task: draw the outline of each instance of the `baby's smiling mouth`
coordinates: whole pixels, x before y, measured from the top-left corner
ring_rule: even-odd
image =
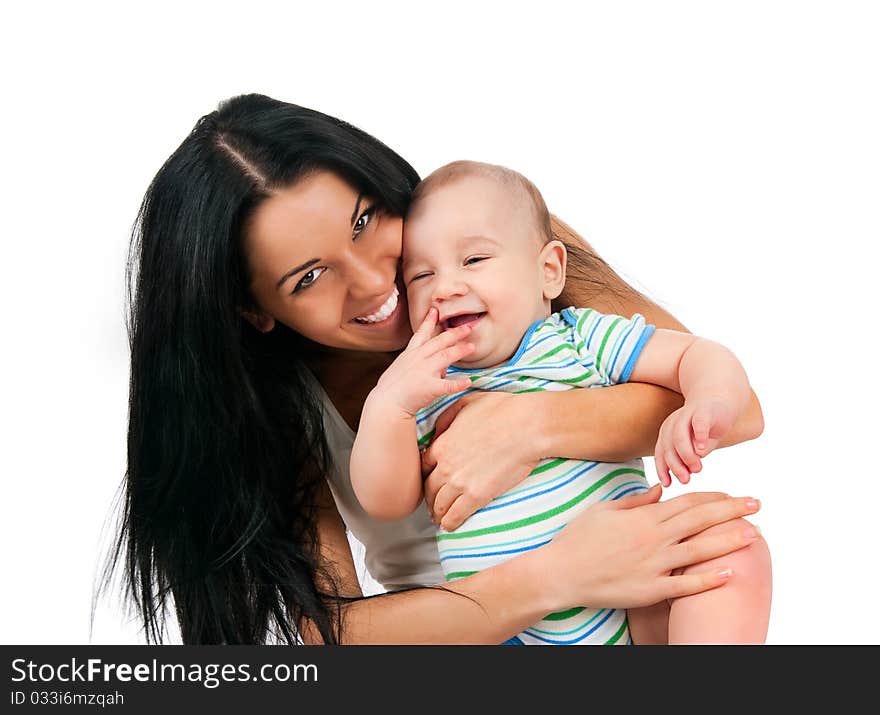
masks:
[[[466,324],[476,322],[486,315],[486,312],[481,312],[477,313],[462,313],[448,317],[441,322],[444,330],[451,329]]]

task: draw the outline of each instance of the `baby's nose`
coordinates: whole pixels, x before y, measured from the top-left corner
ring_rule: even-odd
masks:
[[[442,279],[435,282],[434,293],[434,300],[438,301],[447,300],[451,298],[461,296],[466,294],[468,289],[464,282],[454,279]]]

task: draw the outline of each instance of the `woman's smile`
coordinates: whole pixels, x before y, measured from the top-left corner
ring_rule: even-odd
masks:
[[[376,324],[386,320],[392,315],[397,308],[399,303],[399,291],[396,285],[395,285],[390,295],[382,304],[378,309],[362,316],[352,319],[356,322],[362,324]]]

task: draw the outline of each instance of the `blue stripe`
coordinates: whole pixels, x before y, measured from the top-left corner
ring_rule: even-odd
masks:
[[[642,481],[628,481],[620,485],[619,485],[613,490],[601,498],[600,501],[615,500],[622,497],[624,495],[617,493],[622,490],[626,490],[623,494],[627,494],[633,491],[646,491],[649,489]]]
[[[493,510],[503,508],[532,499],[537,497],[557,490],[572,482],[585,472],[594,467],[596,463],[591,463],[588,467],[575,474],[565,481],[559,484],[536,493],[496,505],[489,505],[479,510],[474,514],[479,514]]]
[[[646,343],[655,331],[655,325],[647,325],[644,330],[624,367],[619,380],[620,384],[628,381],[636,363]]]
[[[606,609],[600,609],[590,618],[584,623],[568,631],[560,632],[548,631],[530,627],[529,632],[540,633],[548,635],[563,636],[570,635],[582,630],[587,627],[604,613],[606,612]],[[580,616],[582,612],[574,616],[575,617]]]
[[[518,380],[508,380],[491,385],[486,385],[475,389],[486,391],[496,390],[501,387],[511,384],[516,383]]]
[[[491,377],[496,378],[519,372],[528,372],[540,370],[560,369],[580,364],[578,360],[572,360],[565,362],[546,363],[542,365],[521,365],[513,366],[509,369],[492,374]],[[589,367],[593,363],[585,366]]]
[[[533,491],[550,485],[564,478],[586,463],[585,461],[569,460],[576,463],[571,468],[553,478],[528,487],[524,487],[520,489],[509,491],[494,499],[490,503],[499,501],[503,499],[508,498],[517,494]],[[598,466],[599,462],[593,462],[591,468]]]
[[[520,359],[528,346],[528,342],[532,335],[543,323],[548,321],[548,318],[540,318],[531,324],[523,336],[517,349],[513,356],[503,364],[495,367],[504,367],[513,364]],[[456,372],[471,373],[482,371],[487,368],[455,368]]]
[[[639,486],[637,487],[633,487],[622,492],[615,496],[612,500],[616,500],[621,498],[632,493],[642,493],[649,490],[643,486]]]
[[[572,306],[564,309],[559,313],[562,318],[570,327],[575,328],[577,324],[577,316],[574,314]]]
[[[590,333],[587,337],[585,344],[585,349],[589,350],[590,352],[594,352],[591,346],[591,342],[594,334],[602,322],[602,318],[600,318],[594,322],[593,327]],[[595,315],[599,315],[595,314],[586,321],[589,323]],[[584,327],[586,328],[586,324]]]
[[[616,339],[614,347],[612,349],[614,355],[607,370],[608,377],[613,382],[618,382],[614,378],[614,367],[616,364],[621,352],[625,346],[626,342],[630,335],[637,326],[637,322],[629,322],[629,329],[624,333],[619,333]]]
[[[422,422],[441,409],[445,407],[466,394],[476,391],[476,388],[470,388],[459,393],[454,394],[438,403],[435,404],[433,409],[426,413],[416,419],[417,424]]]
[[[538,539],[556,533],[564,528],[565,524],[540,534],[510,541],[488,545],[496,548]],[[439,552],[440,555],[467,551],[472,551],[487,547],[487,545],[480,545],[482,546],[441,549]]]
[[[484,552],[472,554],[451,555],[440,558],[441,562],[446,560],[457,559],[473,559],[492,556],[497,556],[521,553],[526,552],[550,543],[550,539],[542,542],[519,548],[494,552]]]
[[[528,630],[524,632],[540,641],[552,644],[565,645],[576,643],[582,640],[593,633],[603,625],[616,611],[615,609],[611,609],[604,618],[591,629],[579,637],[571,640],[563,641],[548,639],[535,635]]]

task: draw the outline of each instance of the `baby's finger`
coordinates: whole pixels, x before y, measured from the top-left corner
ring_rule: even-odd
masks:
[[[439,312],[433,305],[428,311],[422,322],[409,341],[408,348],[416,348],[420,347],[430,340],[438,321]]]
[[[655,448],[654,460],[659,480],[663,487],[669,487],[671,484],[671,478],[669,474],[668,466],[663,456],[664,450],[662,444],[659,440]]]
[[[704,448],[702,456],[706,456],[716,449],[721,440],[709,437]]]
[[[430,339],[425,346],[425,357],[433,355],[440,351],[450,347],[456,344],[470,333],[472,324],[468,323],[444,331]]]
[[[710,412],[703,408],[698,408],[693,415],[691,421],[694,437],[694,446],[698,455],[705,456],[706,452],[706,446],[709,438],[709,434],[712,424],[712,416]]]
[[[673,448],[667,448],[664,454],[665,461],[671,471],[682,484],[688,484],[690,473],[688,469],[681,460]]]
[[[432,374],[437,374],[444,368],[448,367],[472,352],[475,348],[475,344],[467,342],[465,343],[458,343],[437,352],[429,357],[430,363],[427,363],[430,367]]]
[[[679,420],[674,428],[672,436],[673,447],[682,461],[692,473],[701,471],[701,463],[699,458],[694,451],[691,435],[691,424],[686,420]]]
[[[471,381],[467,378],[459,378],[455,379],[445,379],[439,380],[438,390],[435,393],[437,397],[458,393],[471,388]]]

